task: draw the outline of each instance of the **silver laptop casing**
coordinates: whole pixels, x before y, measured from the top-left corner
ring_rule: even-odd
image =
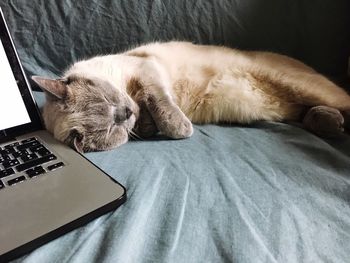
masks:
[[[24,254],[45,243],[73,229],[82,225],[103,214],[116,208],[126,201],[126,192],[125,188],[77,152],[53,138],[51,134],[39,127],[38,130],[18,136],[14,139],[21,141],[28,138],[35,137],[57,156],[57,160],[44,164],[44,168],[51,164],[63,161],[65,166],[30,179],[30,178],[20,183],[0,189],[0,262],[5,262]],[[33,96],[16,51],[0,7],[0,17],[4,24],[22,75],[32,100]],[[11,139],[5,140],[7,135],[3,130],[0,146],[11,143]],[[40,119],[38,111],[35,119]],[[2,179],[6,186],[7,179]],[[8,178],[13,178],[17,175],[12,175]]]
[[[47,164],[55,163],[62,160],[65,166],[9,187],[0,190],[0,262],[16,257],[48,241],[81,225],[122,204],[126,199],[126,192],[124,187],[119,184],[82,156],[67,146],[56,140],[47,131],[39,131],[16,138],[20,140],[32,137],[36,137],[56,155],[58,159]]]

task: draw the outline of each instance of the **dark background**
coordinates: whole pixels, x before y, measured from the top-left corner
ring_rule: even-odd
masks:
[[[74,61],[99,54],[106,54],[120,52],[139,44],[159,40],[186,40],[198,43],[223,45],[242,49],[275,51],[300,59],[320,72],[330,76],[344,76],[347,70],[348,58],[350,54],[350,0],[263,0],[207,1],[170,0],[138,1],[134,0],[106,1],[91,0],[85,1],[9,0],[11,1],[0,0],[0,4],[6,17],[21,59],[28,74],[33,75],[58,76]]]

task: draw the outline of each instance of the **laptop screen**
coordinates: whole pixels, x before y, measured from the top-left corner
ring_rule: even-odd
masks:
[[[28,123],[31,121],[23,100],[19,90],[17,86],[17,83],[11,69],[11,66],[7,58],[2,42],[1,41],[0,50],[0,73],[1,71],[0,83],[0,130],[6,129],[20,125]]]
[[[1,141],[33,131],[38,130],[43,128],[39,112],[30,89],[13,43],[2,12],[0,7],[0,74],[0,141]]]

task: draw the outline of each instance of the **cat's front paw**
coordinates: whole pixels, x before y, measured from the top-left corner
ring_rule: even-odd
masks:
[[[186,138],[190,137],[193,133],[193,129],[191,121],[188,119],[178,106],[169,99],[158,100],[153,96],[149,96],[146,104],[148,108],[159,131],[164,135],[174,139],[179,139]]]
[[[193,133],[193,127],[191,122],[182,112],[178,110],[179,111],[174,111],[166,113],[164,115],[161,122],[158,123],[158,127],[161,132],[165,135],[171,138],[176,139],[181,139],[190,137]]]

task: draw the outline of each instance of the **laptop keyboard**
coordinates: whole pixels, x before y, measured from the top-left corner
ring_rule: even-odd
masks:
[[[0,147],[0,189],[4,188],[7,186],[11,186],[37,176],[64,166],[64,162],[57,162],[57,157],[49,150],[36,138],[32,137],[24,140],[8,144],[4,146]],[[51,162],[53,163],[44,168],[42,164],[44,164]]]

